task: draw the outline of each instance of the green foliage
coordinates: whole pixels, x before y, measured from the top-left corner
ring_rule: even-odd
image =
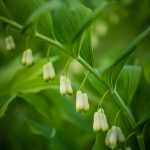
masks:
[[[150,103],[149,99],[150,95],[149,88],[150,88],[149,75],[149,41],[150,27],[148,27],[149,15],[149,9],[150,5],[147,0],[144,0],[143,7],[140,8],[141,4],[133,0],[126,2],[122,0],[114,3],[113,1],[107,2],[103,0],[90,1],[79,0],[26,0],[22,1],[18,0],[1,0],[0,3],[0,67],[0,104],[0,133],[1,137],[4,141],[4,145],[0,146],[0,149],[31,149],[41,149],[64,150],[68,149],[77,150],[91,149],[96,150],[101,149],[106,150],[110,148],[105,145],[106,132],[94,133],[92,128],[93,122],[93,116],[99,107],[103,107],[108,121],[109,127],[116,125],[122,129],[126,139],[125,143],[118,143],[116,150],[120,148],[125,149],[125,146],[130,146],[134,149],[144,150],[149,148],[147,140],[149,131],[148,125],[150,118]],[[88,93],[90,108],[88,112],[77,113],[75,110],[76,91],[80,89],[82,80],[87,71],[90,72],[88,78],[82,87],[83,92]],[[67,76],[71,81],[73,88],[73,95],[68,95],[62,96],[59,92],[60,77],[64,71],[67,72]],[[50,60],[54,65],[56,76],[53,80],[47,81],[43,81],[43,65]],[[28,48],[32,48],[34,61],[33,66],[24,66],[21,64],[22,52]],[[7,52],[5,45],[5,36],[13,35],[16,47],[13,51]],[[22,139],[31,139],[35,140],[34,137],[39,137],[38,142],[41,146],[29,147],[30,144],[22,142]],[[86,70],[77,64],[70,63],[69,66],[65,67],[66,60],[71,58],[77,60]],[[6,136],[2,133],[9,131],[10,135]],[[140,18],[137,14],[139,11],[143,13]],[[20,144],[15,145],[17,139]],[[10,147],[6,148],[7,141]],[[7,120],[12,121],[10,125]],[[19,132],[23,127],[24,131]],[[146,8],[144,13],[142,8]],[[11,136],[16,137],[11,140]],[[121,50],[127,47],[123,52]],[[33,134],[29,133],[30,129]],[[14,128],[16,133],[13,132]],[[135,6],[138,6],[137,10]]]

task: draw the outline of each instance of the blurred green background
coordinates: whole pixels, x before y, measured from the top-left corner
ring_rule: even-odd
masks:
[[[0,107],[0,113],[2,113],[3,106],[13,98],[4,115],[0,119],[0,149],[3,150],[62,150],[91,150],[108,149],[104,143],[104,138],[106,133],[95,134],[92,129],[93,119],[93,115],[96,110],[97,105],[104,92],[91,77],[86,83],[84,91],[89,95],[90,110],[86,113],[77,113],[75,110],[75,94],[79,87],[87,70],[74,59],[69,66],[68,75],[72,82],[74,92],[72,96],[61,96],[59,92],[59,78],[69,58],[66,54],[54,46],[51,47],[50,58],[53,61],[56,72],[56,78],[52,81],[45,83],[42,78],[42,66],[46,61],[47,51],[49,44],[33,36],[28,38],[26,34],[21,34],[19,30],[0,20]],[[117,0],[115,4],[104,10],[93,23],[91,39],[93,50],[95,66],[98,68],[106,66],[113,62],[136,36],[150,25],[150,0]],[[130,107],[137,121],[138,119],[150,109],[150,36],[148,36],[138,48],[138,49],[130,58],[128,62],[129,65],[137,64],[142,66],[142,77],[131,102]],[[12,19],[23,26],[30,14],[46,0],[26,0],[22,1],[16,0],[0,0],[0,15]],[[119,108],[114,103],[110,93],[104,102],[104,108],[110,124],[111,124],[115,115]],[[30,68],[21,65],[21,59],[23,51],[28,47],[32,48],[34,57],[34,65]],[[38,32],[52,38],[51,30],[48,25],[48,21],[46,12],[39,20]],[[103,0],[80,0],[79,3],[93,11],[102,4]],[[4,43],[4,38],[9,35],[13,35],[16,46],[14,52],[7,52]],[[127,120],[121,113],[118,119],[118,123],[123,129],[125,136],[132,132]],[[149,150],[150,121],[145,127],[144,137],[146,149]],[[126,144],[131,146],[133,150],[138,150],[137,143],[134,134]],[[66,0],[74,7],[76,1]],[[123,96],[124,88],[120,83],[120,90]],[[98,140],[95,142],[96,136],[99,136]],[[29,31],[31,36],[33,31]],[[70,13],[68,8],[68,14]]]

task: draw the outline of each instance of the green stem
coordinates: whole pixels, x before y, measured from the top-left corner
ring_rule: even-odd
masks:
[[[114,119],[114,124],[117,125],[117,120],[120,113],[122,109],[120,109],[117,113]]]
[[[98,107],[98,108],[102,107],[103,102],[105,97],[108,93],[110,90],[107,90],[103,95],[99,102]]]
[[[67,71],[70,64],[73,59],[72,57],[70,58],[69,59],[67,63],[64,68],[63,75],[67,76]]]
[[[90,72],[88,73],[87,74],[84,78],[81,84],[79,89],[82,91],[83,89],[83,87],[87,79],[90,74]]]
[[[23,26],[22,26],[14,21],[6,18],[2,16],[0,16],[0,20],[2,20],[2,21],[7,23],[14,27],[19,29],[23,29]]]
[[[115,100],[117,100],[118,105],[119,104],[123,111],[129,122],[133,129],[134,125],[135,127],[136,122],[133,116],[131,111],[130,110],[125,104],[123,100],[120,96],[118,92],[116,91],[115,91],[111,94],[114,96]]]
[[[138,133],[136,134],[139,146],[140,150],[145,150],[145,147],[143,135],[144,134]]]
[[[105,87],[107,87],[107,86],[101,78],[100,74],[88,64],[85,60],[80,57],[79,58],[78,56],[77,61],[81,64],[88,70],[89,70],[89,72],[93,74],[98,81]]]

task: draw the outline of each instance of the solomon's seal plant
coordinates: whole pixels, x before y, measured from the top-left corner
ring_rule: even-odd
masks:
[[[93,1],[79,0],[0,0],[0,98],[0,117],[5,117],[0,120],[0,149],[30,149],[63,150],[107,150],[111,149],[130,150],[145,150],[149,147],[150,103],[149,99],[150,95],[149,65],[149,58],[150,54],[149,49],[150,28],[149,24],[149,9],[150,5],[144,0],[140,3],[135,0],[125,1],[113,1],[97,0]],[[84,68],[78,69],[79,63]],[[72,66],[72,59],[75,63]],[[11,122],[11,125],[7,122]],[[122,51],[125,46],[126,48]]]

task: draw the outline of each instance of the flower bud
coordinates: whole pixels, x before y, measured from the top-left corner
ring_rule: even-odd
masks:
[[[105,144],[111,148],[112,149],[114,149],[117,145],[117,133],[116,126],[112,126],[112,127],[107,133],[105,141]]]
[[[67,78],[66,80],[66,84],[67,92],[68,94],[72,94],[73,92],[73,91],[70,80]]]
[[[60,79],[60,93],[63,95],[65,95],[67,91],[66,84],[66,76],[61,76]]]
[[[49,69],[47,64],[46,63],[43,67],[43,78],[46,82],[47,81],[50,79],[49,74]]]
[[[22,60],[22,64],[25,65],[26,63],[26,51],[23,52]]]
[[[117,134],[117,138],[119,142],[124,142],[125,141],[125,137],[120,127],[116,127]]]
[[[49,78],[52,79],[55,77],[55,71],[52,63],[50,61],[47,65],[48,68]]]
[[[84,105],[84,111],[88,111],[89,109],[88,97],[86,93],[83,93],[82,96],[83,101]]]
[[[22,64],[29,66],[33,64],[33,60],[32,51],[31,49],[28,49],[23,52],[22,60]]]
[[[84,108],[84,104],[83,100],[82,93],[81,91],[77,91],[76,96],[76,111],[79,112],[83,110]]]
[[[108,129],[108,125],[106,115],[105,116],[103,108],[100,108],[98,111],[100,115],[100,122],[101,130],[103,131],[107,131]]]
[[[7,36],[5,39],[5,44],[6,50],[11,51],[9,50],[15,49],[15,45],[13,37],[10,35],[11,36]]]
[[[26,52],[26,65],[29,66],[33,64],[32,50],[31,49],[27,49]]]
[[[100,116],[99,112],[95,112],[94,115],[93,129],[95,132],[96,132],[100,131],[101,127],[100,122]]]

